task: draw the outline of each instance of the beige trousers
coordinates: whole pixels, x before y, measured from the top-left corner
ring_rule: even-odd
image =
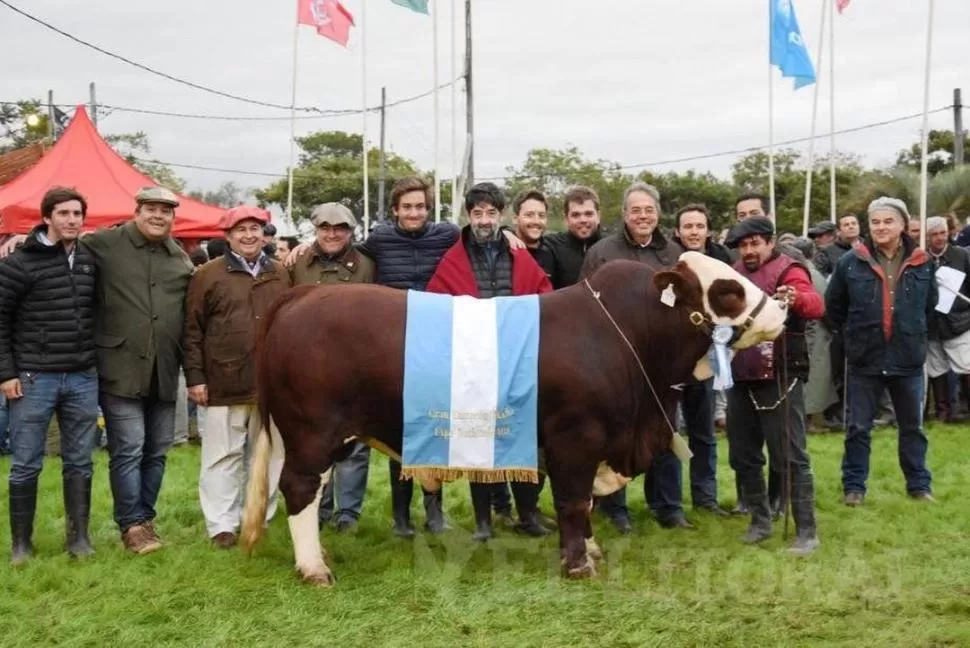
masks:
[[[200,503],[206,522],[207,532],[211,538],[222,532],[239,533],[252,450],[260,428],[260,416],[255,404],[228,406],[211,406],[207,408],[205,418],[205,433],[202,437],[202,457],[199,484]],[[283,464],[283,445],[275,426],[271,426],[273,453],[269,464],[270,494],[266,520],[270,521],[276,512],[278,485]]]

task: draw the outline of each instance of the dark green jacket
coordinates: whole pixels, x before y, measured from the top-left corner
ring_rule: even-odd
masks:
[[[98,354],[99,388],[118,397],[141,398],[151,395],[153,371],[157,371],[157,395],[160,400],[175,401],[180,365],[182,361],[181,341],[185,319],[184,310],[188,284],[193,272],[193,264],[171,237],[160,243],[150,243],[132,222],[100,230],[82,238],[82,243],[95,259],[98,270],[95,322],[95,342]]]

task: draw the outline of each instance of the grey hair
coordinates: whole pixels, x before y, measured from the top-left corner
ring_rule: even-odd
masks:
[[[657,188],[647,183],[641,182],[634,182],[625,190],[623,198],[623,209],[625,212],[629,196],[635,193],[644,193],[652,197],[655,201],[659,213],[660,209],[660,194]]]
[[[900,214],[905,222],[909,222],[910,216],[907,206],[902,200],[895,198],[885,196],[881,196],[873,200],[869,205],[866,212],[870,214],[875,211],[892,210]]]
[[[927,235],[938,229],[942,229],[948,232],[949,228],[946,218],[942,216],[934,216],[927,219],[926,224],[926,231]]]

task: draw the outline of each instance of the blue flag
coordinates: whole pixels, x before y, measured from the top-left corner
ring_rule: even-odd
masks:
[[[390,0],[395,4],[412,10],[419,13],[428,14],[428,0]]]
[[[802,39],[792,0],[769,0],[771,33],[770,38],[770,62],[779,68],[785,77],[793,77],[795,81],[794,88],[798,89],[816,82],[816,75],[812,61]]]

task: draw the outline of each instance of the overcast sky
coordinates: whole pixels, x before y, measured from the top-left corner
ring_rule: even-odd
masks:
[[[577,145],[586,155],[637,165],[766,144],[768,136],[767,0],[475,0],[473,12],[477,177],[503,176],[508,165],[520,165],[529,148]],[[295,0],[165,0],[99,0],[97,6],[72,0],[10,0],[13,4],[81,38],[172,75],[235,94],[288,105],[291,94]],[[200,92],[149,74],[81,46],[0,6],[0,100],[43,98],[52,88],[56,103],[86,102],[89,81],[95,81],[100,103],[127,107],[206,114],[287,117],[288,111],[254,106]],[[367,30],[368,105],[379,103],[380,87],[386,85],[389,102],[432,88],[432,20],[383,0],[362,0],[343,0],[358,22],[347,50],[305,28],[300,29],[297,105],[359,109],[362,99],[362,31]],[[921,112],[928,1],[854,0],[844,15],[836,15],[836,128],[847,128]],[[289,160],[289,121],[223,122],[152,116],[115,111],[100,120],[102,133],[146,131],[159,161],[282,174]],[[952,89],[963,85],[970,96],[970,1],[937,0],[930,104],[932,109],[952,104]],[[388,147],[425,168],[433,167],[433,99],[429,97],[388,111]],[[868,164],[891,163],[896,151],[919,139],[920,119],[839,137],[838,148],[863,155]],[[810,133],[813,87],[793,91],[791,81],[774,72],[776,140],[804,137]],[[266,186],[273,178],[176,168],[191,188],[214,188],[228,179],[245,186]],[[818,43],[822,0],[794,0],[803,35],[814,60]],[[451,6],[464,2],[446,0],[439,20],[440,82],[451,77]],[[443,176],[451,174],[451,95],[444,90],[441,95],[440,168]],[[359,116],[298,121],[297,134],[323,129],[362,130]],[[734,155],[691,162],[650,166],[657,171],[696,168],[727,176]],[[819,132],[828,132],[828,60],[820,70]],[[931,126],[952,129],[951,113],[931,115]],[[459,8],[459,71],[463,54],[463,10]],[[378,121],[374,115],[368,121],[369,137],[376,146]],[[458,95],[459,131],[464,131],[464,95]]]

